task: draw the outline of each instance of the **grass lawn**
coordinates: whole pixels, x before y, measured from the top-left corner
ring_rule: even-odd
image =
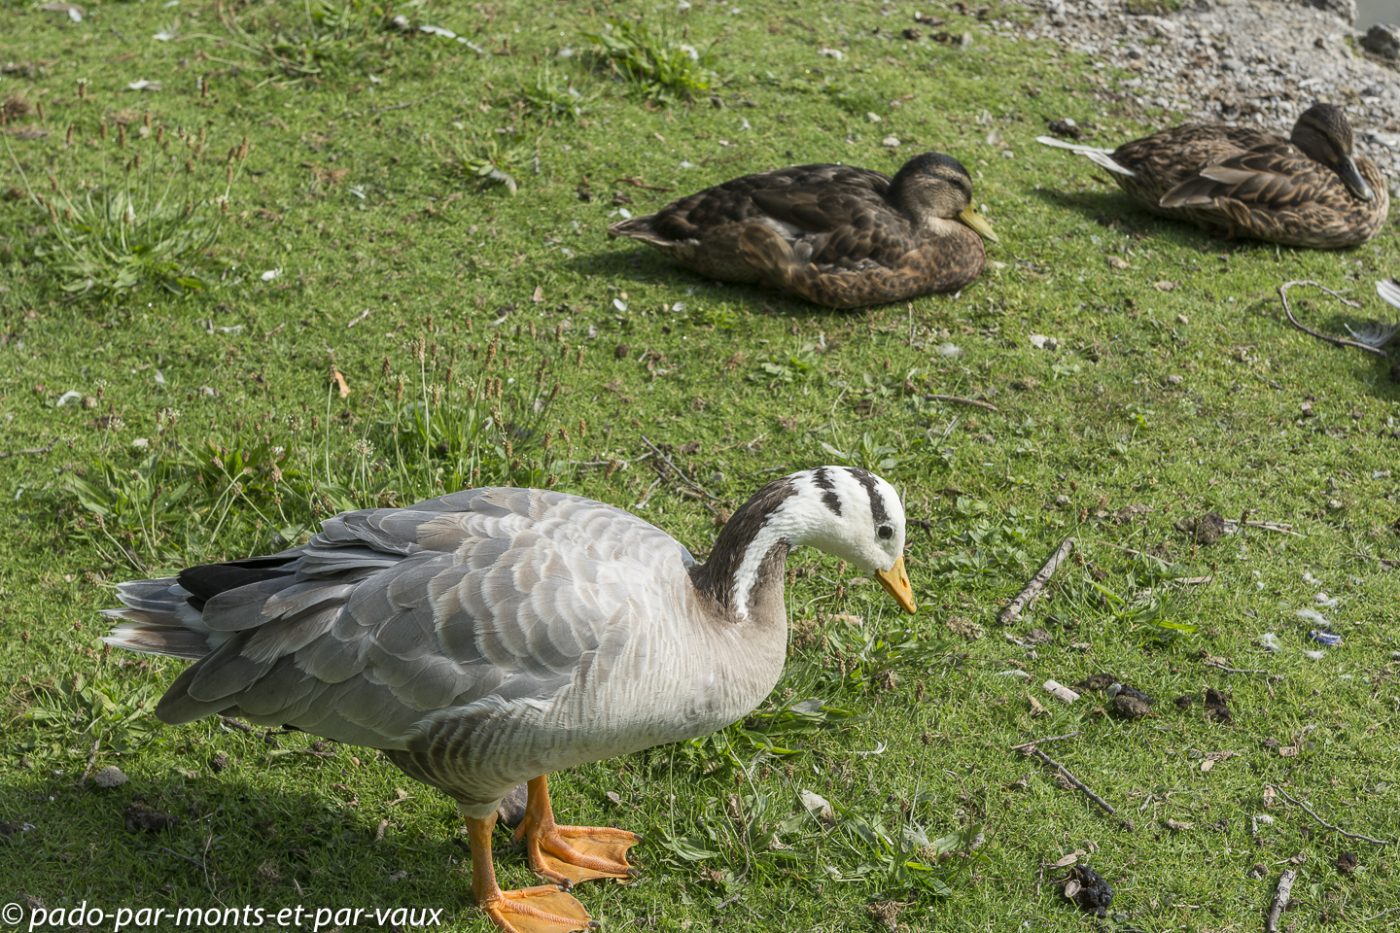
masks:
[[[1389,841],[1400,835],[1400,639],[1395,630],[1400,395],[1385,362],[1327,346],[1286,326],[1274,289],[1286,279],[1314,278],[1383,315],[1371,283],[1400,269],[1395,224],[1361,249],[1330,254],[1220,241],[1134,210],[1087,162],[1034,144],[1048,120],[1071,116],[1107,145],[1173,118],[1124,107],[1112,76],[1051,45],[1015,43],[958,4],[896,6],[755,1],[597,5],[542,2],[403,5],[397,25],[368,3],[90,3],[80,21],[35,3],[1,0],[0,97],[7,122],[0,130],[0,589],[0,901],[57,907],[442,907],[446,929],[486,930],[470,899],[465,839],[453,805],[369,751],[212,721],[165,728],[151,711],[180,663],[106,650],[100,640],[117,581],[284,546],[340,508],[410,502],[476,483],[548,484],[631,508],[703,554],[724,515],[775,474],[836,461],[874,468],[903,491],[911,522],[908,566],[921,607],[913,618],[837,562],[799,551],[790,562],[791,657],[783,681],[756,716],[718,736],[558,774],[553,795],[563,820],[639,830],[640,884],[582,886],[578,896],[607,930],[1100,930],[1055,884],[1075,852],[1114,886],[1109,929],[1257,931],[1282,870],[1298,870],[1289,919],[1302,929],[1382,930],[1400,916],[1397,850],[1327,832],[1274,786],[1348,830]],[[610,222],[731,176],[797,162],[842,161],[890,171],[925,148],[956,154],[1001,237],[984,277],[961,293],[855,313],[821,311],[757,289],[710,284],[603,233]],[[1066,705],[1041,689],[1104,671],[1157,698],[1153,716],[1130,722],[1105,716],[1101,690]],[[1068,535],[1079,544],[1041,599],[1011,626],[996,614]],[[1118,809],[1118,822],[1011,745],[1079,731],[1043,748]],[[1207,544],[1178,525],[1209,512],[1291,526],[1291,534],[1248,525]],[[1340,332],[1344,307],[1295,290],[1307,321]],[[1312,659],[1308,617],[1318,611],[1345,641]],[[502,834],[496,859],[506,886],[533,879]],[[142,806],[177,819],[159,833],[128,826]],[[1216,722],[1201,703],[1208,688],[1225,692],[1234,721]],[[714,500],[660,469],[649,440]],[[111,765],[130,779],[106,790],[89,777]]]

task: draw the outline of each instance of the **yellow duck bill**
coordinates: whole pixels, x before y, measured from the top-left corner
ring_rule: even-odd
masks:
[[[977,213],[973,207],[970,205],[958,213],[958,219],[979,234],[983,238],[992,242],[1000,242],[987,218]]]

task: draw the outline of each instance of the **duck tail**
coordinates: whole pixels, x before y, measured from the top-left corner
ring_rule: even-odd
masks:
[[[644,215],[626,219],[610,225],[608,229],[608,238],[632,238],[650,242],[658,242],[663,239],[657,233],[653,225],[654,215]]]
[[[1377,281],[1376,286],[1378,295],[1385,301],[1400,310],[1400,280],[1393,279]]]
[[[210,652],[206,627],[202,624],[199,612],[189,603],[190,593],[173,577],[127,582],[118,585],[117,594],[124,607],[103,611],[103,616],[119,621],[103,640],[108,645],[138,652],[198,660]]]
[[[1113,173],[1131,177],[1135,175],[1133,171],[1116,162],[1112,157],[1113,150],[1104,149],[1066,142],[1050,136],[1038,136],[1037,141],[1048,146],[1068,150],[1087,157],[1096,164]]]

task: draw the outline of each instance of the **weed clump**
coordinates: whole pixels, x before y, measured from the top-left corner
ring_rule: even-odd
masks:
[[[82,178],[77,169],[51,162],[47,170],[47,184],[38,184],[19,169],[25,194],[43,214],[42,233],[33,249],[33,258],[47,270],[60,290],[73,298],[111,299],[144,289],[176,294],[206,290],[212,282],[210,248],[215,244],[230,206],[230,195],[250,152],[248,138],[222,155],[211,154],[203,130],[198,135],[153,124],[149,112],[138,122],[101,123],[95,145],[115,144],[119,167],[105,164],[98,179]],[[73,144],[75,132],[70,126],[67,143]]]
[[[217,4],[218,18],[227,33],[227,43],[253,57],[253,62],[229,62],[242,67],[257,67],[269,73],[271,78],[294,82],[317,80],[346,73],[365,72],[386,55],[393,34],[402,31],[401,20],[396,20],[391,4],[366,0],[311,0],[286,4],[237,0]]]
[[[710,67],[710,55],[688,44],[675,41],[662,32],[654,30],[642,23],[613,18],[601,32],[584,34],[591,44],[590,57],[596,69],[612,74],[633,87],[646,99],[655,103],[689,101],[711,90],[718,78]]]
[[[546,364],[539,363],[532,378],[511,376],[521,370],[492,342],[456,365],[432,363],[421,342],[414,349],[418,386],[410,389],[408,377],[392,377],[379,413],[354,418],[333,410],[335,391],[328,392],[326,413],[306,421],[263,422],[230,435],[190,438],[176,429],[178,413],[163,413],[158,436],[124,448],[109,448],[61,481],[59,495],[78,511],[75,531],[108,559],[130,564],[138,570],[247,553],[298,543],[326,516],[357,508],[397,506],[464,488],[492,485],[551,487],[565,465],[558,452],[570,440],[564,429],[550,429],[550,407],[559,389]]]

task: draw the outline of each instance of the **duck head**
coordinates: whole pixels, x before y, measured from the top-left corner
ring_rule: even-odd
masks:
[[[929,152],[911,158],[892,179],[887,195],[888,200],[904,213],[923,225],[934,219],[955,219],[968,226],[984,238],[997,243],[998,239],[986,218],[976,212],[972,205],[972,181],[966,169],[957,159],[943,153]]]
[[[1299,117],[1289,139],[1297,148],[1313,159],[1331,168],[1351,194],[1359,200],[1368,201],[1372,199],[1373,192],[1358,170],[1353,158],[1353,133],[1342,108],[1331,104],[1315,103]]]

